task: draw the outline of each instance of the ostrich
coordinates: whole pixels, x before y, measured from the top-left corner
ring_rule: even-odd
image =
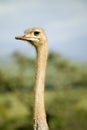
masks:
[[[46,119],[45,107],[44,102],[44,95],[45,79],[46,69],[47,61],[48,51],[47,42],[47,38],[45,32],[42,28],[33,28],[31,29],[30,29],[24,32],[24,35],[20,36],[16,36],[15,38],[19,40],[22,40],[30,42],[35,48],[37,53],[37,58],[36,73],[35,78],[34,93],[34,130],[48,130],[48,127]]]

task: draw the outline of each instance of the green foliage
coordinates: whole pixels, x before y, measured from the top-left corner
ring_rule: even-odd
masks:
[[[47,118],[50,129],[51,130],[58,130],[56,129],[63,130],[87,130],[87,77],[87,66],[80,66],[76,64],[73,64],[69,61],[64,59],[63,57],[56,53],[52,52],[49,53],[47,70],[46,83],[46,87],[45,98],[46,104]],[[33,94],[33,90],[35,75],[35,59],[29,57],[29,58],[22,54],[17,52],[15,52],[12,56],[12,61],[7,65],[9,66],[4,66],[4,65],[0,67],[0,130],[29,130],[29,129],[33,130],[33,99],[34,95]]]

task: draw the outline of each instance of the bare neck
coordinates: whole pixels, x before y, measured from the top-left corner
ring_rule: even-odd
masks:
[[[44,101],[44,90],[45,80],[46,70],[47,58],[48,50],[47,45],[45,45],[41,46],[41,47],[37,49],[37,65],[36,70],[35,85],[35,113],[34,117],[37,121],[37,119],[42,119],[42,120],[46,118],[45,112]]]

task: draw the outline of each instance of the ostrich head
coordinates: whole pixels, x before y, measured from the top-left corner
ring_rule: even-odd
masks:
[[[29,42],[37,48],[47,43],[47,38],[45,32],[42,28],[31,28],[33,29],[29,29],[24,32],[24,35],[20,36],[16,36],[15,38],[19,40],[29,41],[27,42]]]

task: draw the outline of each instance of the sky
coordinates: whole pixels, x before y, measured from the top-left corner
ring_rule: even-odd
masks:
[[[16,51],[22,52],[23,53],[27,55],[31,55],[35,54],[35,51],[32,46],[29,45],[23,41],[19,41],[15,40],[15,36],[23,34],[23,32],[27,29],[34,27],[41,27],[45,29],[48,39],[49,50],[52,50],[57,52],[64,56],[65,57],[74,60],[87,62],[87,0],[0,0],[0,57],[6,57]]]

